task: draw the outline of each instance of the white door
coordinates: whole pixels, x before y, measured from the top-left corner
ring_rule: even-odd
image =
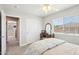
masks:
[[[2,44],[0,45],[2,45],[2,49],[0,50],[2,50],[1,54],[4,55],[6,52],[6,19],[4,11],[2,9],[1,14],[1,32],[2,32],[1,36],[1,40]]]

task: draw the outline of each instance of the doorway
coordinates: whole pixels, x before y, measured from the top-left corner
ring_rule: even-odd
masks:
[[[19,46],[19,33],[20,35],[19,30],[19,18],[17,17],[6,16],[6,36],[7,40],[6,38],[6,43],[7,49],[6,47],[7,50],[12,47],[15,46]]]

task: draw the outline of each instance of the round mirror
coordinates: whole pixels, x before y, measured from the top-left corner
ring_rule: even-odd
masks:
[[[52,26],[50,23],[48,23],[45,25],[45,29],[48,34],[51,34]]]

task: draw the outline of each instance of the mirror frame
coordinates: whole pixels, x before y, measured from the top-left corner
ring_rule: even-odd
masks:
[[[45,28],[45,30],[47,33],[46,29],[47,25],[50,25],[50,34],[52,34],[52,25],[50,23],[46,23]]]

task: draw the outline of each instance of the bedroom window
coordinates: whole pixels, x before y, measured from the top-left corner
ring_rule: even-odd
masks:
[[[58,18],[53,20],[54,28],[54,32],[63,32],[63,19],[62,18]]]
[[[67,33],[72,33],[79,34],[79,16],[69,16],[65,17],[56,19],[53,20],[54,28],[54,32],[58,32]]]

